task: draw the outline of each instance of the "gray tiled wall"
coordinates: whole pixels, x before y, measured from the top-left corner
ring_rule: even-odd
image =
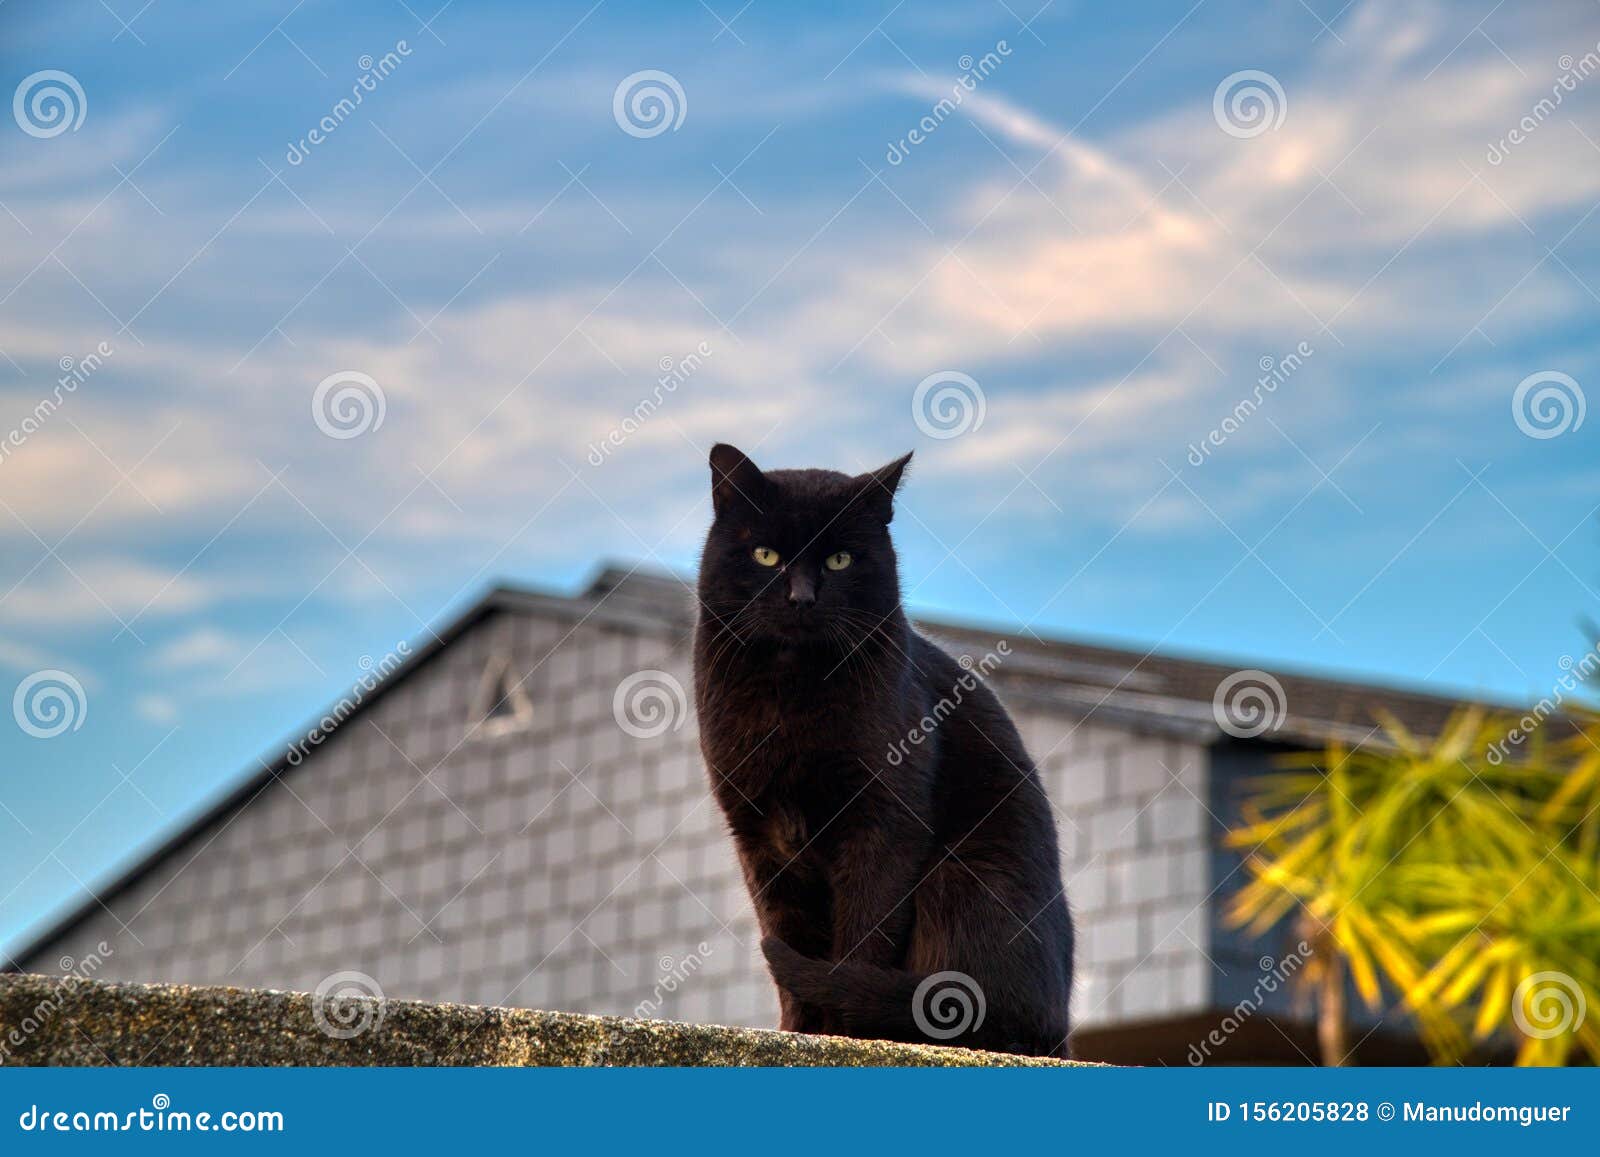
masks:
[[[777,1016],[741,877],[703,777],[690,710],[659,737],[634,738],[613,717],[612,695],[622,679],[644,668],[664,669],[692,696],[687,639],[501,612],[479,623],[241,810],[220,822],[26,966],[49,972],[60,955],[81,956],[103,939],[115,950],[99,974],[104,978],[312,989],[335,971],[366,972],[388,996],[649,1015],[705,1022],[771,1025]],[[1031,708],[1017,713],[1019,727],[1041,766],[1059,817],[1068,890],[1080,926],[1078,1021],[1088,1026],[1203,1008],[1209,993],[1205,750]],[[533,710],[524,728],[467,735],[484,670],[497,655],[525,682]]]
[[[1157,1018],[1207,1007],[1214,969],[1209,961],[1207,751],[1199,745],[1026,709],[1015,713],[1024,739],[1039,765],[1058,817],[1064,876],[1078,931],[1075,1023],[1089,1026]]]

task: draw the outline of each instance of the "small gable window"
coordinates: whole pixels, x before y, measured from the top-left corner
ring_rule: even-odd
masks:
[[[495,737],[526,729],[532,724],[533,705],[526,688],[524,677],[516,673],[507,654],[497,653],[491,656],[479,680],[468,723],[469,733],[476,736]]]

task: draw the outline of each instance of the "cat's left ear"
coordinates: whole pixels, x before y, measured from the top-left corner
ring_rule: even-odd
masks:
[[[859,490],[858,500],[887,525],[893,518],[893,499],[902,481],[904,473],[912,458],[912,452],[875,470],[859,476],[856,480]]]

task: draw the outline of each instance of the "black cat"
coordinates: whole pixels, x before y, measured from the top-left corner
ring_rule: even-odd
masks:
[[[1003,706],[972,672],[914,630],[901,609],[896,557],[887,529],[909,455],[861,477],[823,470],[762,471],[737,449],[720,444],[711,451],[714,515],[700,567],[695,683],[701,741],[713,788],[734,838],[764,938],[762,945],[780,994],[782,1029],[1066,1056],[1074,934],[1061,880],[1054,818],[1031,760]]]

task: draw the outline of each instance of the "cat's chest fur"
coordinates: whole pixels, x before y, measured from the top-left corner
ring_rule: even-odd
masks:
[[[840,817],[856,802],[888,792],[913,769],[885,765],[888,737],[903,729],[901,695],[889,701],[845,677],[830,681],[825,670],[787,667],[777,663],[757,673],[746,670],[703,681],[698,689],[702,738],[713,790],[732,828],[745,844],[798,865],[828,856],[833,834],[842,834],[850,825]],[[887,673],[879,686],[894,686]],[[919,753],[919,761],[932,757],[932,750]]]
[[[792,692],[786,695],[747,683],[739,687],[709,687],[701,693],[702,742],[721,802],[737,811],[796,813],[799,821],[813,827],[819,816],[833,815],[841,804],[875,778],[883,749],[875,744],[879,729],[870,709],[828,696]]]

